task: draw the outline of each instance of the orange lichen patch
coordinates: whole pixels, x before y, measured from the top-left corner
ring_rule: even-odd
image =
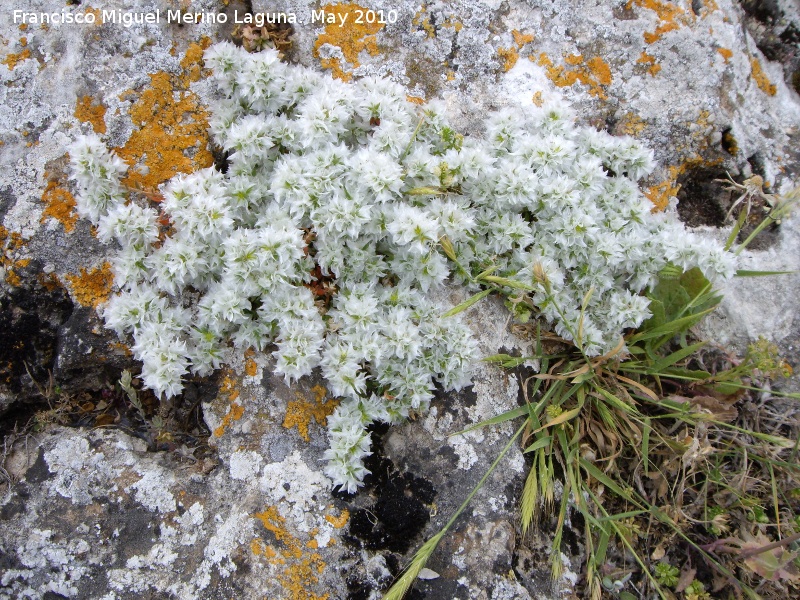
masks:
[[[55,273],[50,273],[46,274],[40,271],[37,275],[37,281],[49,292],[54,291],[63,287],[63,286]],[[130,354],[130,351],[127,352]]]
[[[102,24],[102,16],[101,9],[91,7],[87,7],[84,11],[85,14],[93,14],[95,18],[94,22],[98,24]]]
[[[688,15],[687,11],[676,4],[659,0],[629,0],[625,7],[630,10],[634,5],[654,11],[658,17],[659,23],[653,32],[645,32],[643,36],[646,43],[651,44],[659,40],[665,34],[671,31],[678,29],[683,25],[691,23],[694,17],[693,13]]]
[[[612,81],[610,66],[598,55],[587,60],[581,55],[567,55],[564,60],[570,66],[576,68],[570,69],[563,66],[554,65],[552,61],[545,53],[541,53],[538,58],[537,63],[544,68],[549,79],[558,87],[568,87],[578,83],[586,85],[590,95],[605,100],[607,96],[603,87],[610,85]]]
[[[264,554],[264,548],[258,539],[251,540],[250,546],[252,553],[257,556]]]
[[[524,34],[515,29],[512,32],[514,42],[513,46],[506,48],[498,48],[497,53],[503,60],[503,69],[506,73],[513,68],[519,59],[519,51],[527,44],[534,40],[534,36],[531,34]]]
[[[444,28],[453,28],[456,32],[460,32],[464,25],[459,21],[455,19],[451,16],[448,16],[442,24],[441,27]]]
[[[653,205],[653,212],[661,212],[666,210],[672,198],[676,196],[681,186],[676,185],[675,180],[670,178],[658,184],[648,187],[643,193]]]
[[[95,133],[102,134],[106,133],[106,126],[104,118],[105,117],[106,107],[101,103],[94,104],[91,96],[85,95],[76,103],[76,108],[74,114],[75,117],[82,122],[90,122]]]
[[[721,47],[717,49],[717,52],[723,57],[725,64],[727,64],[732,56],[733,56],[733,52],[729,49],[727,48]]]
[[[771,96],[776,95],[777,89],[775,85],[770,81],[763,69],[759,60],[752,56],[750,61],[751,65],[751,73],[752,77],[760,89],[765,93]]]
[[[258,371],[258,365],[256,361],[249,357],[245,362],[244,370],[246,375],[251,377],[255,377]]]
[[[244,407],[237,403],[233,402],[230,407],[229,411],[223,418],[221,423],[214,431],[214,435],[217,437],[221,437],[224,433],[225,429],[230,426],[232,422],[240,420],[244,413]]]
[[[2,63],[8,66],[9,70],[13,71],[17,64],[22,61],[31,58],[31,52],[29,48],[25,48],[25,49],[18,53],[10,53],[3,58]]]
[[[360,66],[359,55],[363,50],[374,56],[379,52],[376,35],[385,25],[381,23],[355,23],[356,11],[367,12],[363,7],[353,3],[345,4],[327,5],[321,8],[326,12],[336,15],[337,22],[325,24],[324,32],[318,35],[315,41],[313,51],[315,57],[319,58],[319,48],[325,44],[330,44],[340,49],[346,61],[350,66],[348,71],[338,58],[319,59],[323,68],[330,69],[335,77],[348,82],[352,77],[352,70]],[[339,15],[348,16],[347,20],[342,27],[339,22]]]
[[[276,539],[283,544],[284,548],[280,551],[285,558],[292,558],[299,559],[302,555],[302,550],[300,541],[287,530],[285,526],[285,518],[281,516],[276,506],[269,506],[263,512],[254,514],[254,518],[258,519],[267,530],[273,533]]]
[[[25,31],[28,29],[28,25],[25,23],[23,23],[19,25],[19,30],[21,31]]]
[[[182,78],[184,84],[197,81],[201,78],[202,72],[202,59],[204,50],[211,44],[211,39],[204,35],[199,42],[190,44],[186,51],[184,56],[180,63],[180,65],[184,71]]]
[[[27,38],[25,37],[21,37],[19,41],[20,44],[23,48],[27,46]]]
[[[646,122],[633,112],[628,112],[623,115],[616,126],[615,131],[634,137],[638,136],[643,132],[646,127]]]
[[[350,517],[349,511],[345,508],[337,518],[331,515],[325,515],[325,519],[336,529],[340,529],[344,527],[348,521]]]
[[[316,398],[312,401],[306,400],[300,393],[296,393],[296,400],[288,403],[285,418],[283,424],[283,428],[290,429],[296,426],[299,434],[307,443],[310,439],[309,434],[309,426],[313,419],[319,426],[324,427],[328,416],[334,411],[339,402],[334,399],[325,401],[326,391],[322,386],[316,385],[311,389]]]
[[[224,375],[220,387],[220,395],[226,395],[232,404],[240,395],[235,379],[228,375]]]
[[[543,106],[544,102],[544,98],[542,92],[538,91],[534,93],[532,97],[532,101],[535,106],[539,107]]]
[[[652,44],[659,40],[665,33],[678,29],[679,25],[676,23],[668,23],[660,25],[656,28],[654,32],[645,32],[643,35],[645,42],[649,44]]]
[[[421,105],[425,102],[423,98],[407,95],[406,97],[407,101],[408,101],[415,104]]]
[[[113,342],[108,346],[113,350],[118,353],[122,354],[126,356],[131,356],[133,355],[130,347],[123,343],[119,342]]]
[[[226,429],[235,421],[240,420],[244,413],[244,407],[236,402],[240,394],[236,380],[229,368],[225,367],[222,371],[218,397],[227,399],[230,404],[227,411],[220,424],[213,432],[214,436],[221,437]]]
[[[427,14],[427,7],[423,5],[412,19],[412,25],[413,25],[426,31],[428,39],[435,38],[436,30],[433,24],[431,23],[430,18]]]
[[[651,76],[655,76],[662,68],[656,61],[655,56],[650,55],[643,51],[638,60],[637,59],[637,64],[650,65],[647,71]]]
[[[319,595],[309,590],[308,586],[318,583],[318,575],[322,573],[326,565],[319,553],[314,553],[309,556],[298,563],[287,568],[277,578],[287,592],[289,592],[291,600],[328,600],[330,595],[326,593]]]
[[[138,129],[133,132],[125,146],[114,150],[129,166],[128,175],[122,182],[133,189],[156,190],[158,186],[178,173],[188,173],[210,166],[214,161],[208,149],[208,112],[201,104],[195,94],[189,91],[189,84],[201,75],[202,43],[190,46],[181,62],[184,74],[175,76],[165,72],[150,73],[151,85],[139,94],[129,112],[134,124]],[[134,92],[130,90],[119,97],[124,98]]]
[[[666,180],[647,189],[643,193],[651,202],[654,206],[651,212],[660,212],[665,210],[668,206],[672,198],[676,196],[681,186],[677,183],[677,179],[689,169],[694,167],[703,166],[714,166],[722,162],[718,159],[709,161],[697,156],[684,161],[680,164],[676,166],[670,166],[668,169],[668,176]]]
[[[77,302],[83,306],[90,306],[96,309],[101,304],[105,302],[111,294],[114,278],[112,271],[111,266],[108,262],[104,262],[100,267],[90,270],[81,267],[78,275],[67,274],[66,278],[69,283],[72,290],[72,296]]]
[[[307,542],[306,543],[306,547],[312,549],[318,549],[319,544],[318,543],[316,539],[312,539]]]
[[[54,218],[63,225],[65,232],[69,233],[74,229],[78,216],[75,210],[76,203],[72,194],[65,188],[60,186],[57,178],[49,179],[45,189],[42,195],[42,200],[45,205],[41,218],[42,223],[48,218]]]
[[[0,245],[2,245],[2,255],[0,255],[0,264],[5,272],[5,280],[10,286],[18,287],[21,283],[20,277],[16,274],[15,269],[24,267],[30,262],[26,259],[18,260],[15,259],[15,254],[26,242],[18,232],[9,232],[4,226],[0,225]]]

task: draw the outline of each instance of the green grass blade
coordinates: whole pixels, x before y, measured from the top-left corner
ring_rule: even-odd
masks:
[[[764,276],[783,275],[794,274],[798,271],[776,271],[754,270],[737,270],[734,276],[741,277],[759,277]]]
[[[489,275],[482,278],[485,281],[499,285],[527,291],[532,291],[535,289],[531,286],[520,281],[502,277]]]
[[[400,577],[383,596],[383,600],[401,600],[411,587],[421,571],[445,534],[446,530],[445,528],[425,543],[415,554],[407,568],[405,569]]]
[[[698,350],[706,345],[706,342],[702,341],[680,349],[657,361],[648,369],[647,374],[661,374],[664,369],[672,366],[679,361],[691,355]]]
[[[490,294],[492,290],[487,289],[477,293],[465,301],[459,304],[444,314],[443,317],[450,317],[460,313],[468,309],[481,300]]]
[[[551,436],[546,435],[540,437],[532,444],[526,448],[523,452],[525,453],[529,453],[549,446],[552,440]]]
[[[716,307],[716,305],[702,311],[679,318],[649,330],[636,334],[629,339],[629,343],[634,343],[669,334],[673,335],[692,326],[706,315],[714,311]]]

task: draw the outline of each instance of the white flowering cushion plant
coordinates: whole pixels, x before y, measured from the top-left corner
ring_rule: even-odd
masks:
[[[210,123],[216,142],[230,153],[226,173],[207,169],[171,180],[164,188],[161,209],[172,222],[172,233],[160,242],[156,209],[127,195],[119,180],[126,166],[95,137],[82,137],[70,147],[80,215],[95,223],[100,239],[120,245],[113,266],[120,293],[104,307],[105,323],[121,335],[131,335],[145,384],[159,394],[180,394],[186,373],[208,374],[219,367],[229,341],[239,348],[273,349],[276,372],[293,381],[318,368],[342,403],[328,420],[327,474],[340,487],[354,493],[367,472],[362,460],[370,451],[369,424],[398,421],[427,408],[437,384],[447,391],[468,384],[477,347],[466,326],[431,301],[430,292],[451,278],[478,292],[476,274],[486,271],[531,290],[534,306],[562,337],[573,341],[588,355],[598,355],[615,346],[623,329],[639,326],[649,315],[646,291],[669,262],[685,269],[698,266],[711,281],[733,275],[733,259],[719,247],[689,234],[672,214],[654,213],[635,182],[652,170],[652,154],[632,140],[577,126],[564,106],[525,107],[490,115],[483,138],[462,138],[448,124],[441,105],[433,103],[420,107],[408,102],[403,88],[385,79],[367,78],[349,85],[303,67],[282,63],[273,49],[251,54],[226,42],[208,48],[204,57],[221,95]],[[332,299],[324,307],[312,291],[313,273],[334,287]]]

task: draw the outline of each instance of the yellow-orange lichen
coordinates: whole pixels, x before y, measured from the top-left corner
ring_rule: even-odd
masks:
[[[342,65],[340,58],[321,58],[320,63],[323,68],[330,69],[334,77],[347,81],[352,78],[352,70],[360,66],[359,55],[363,50],[373,56],[379,53],[376,34],[385,27],[383,23],[355,23],[357,11],[367,12],[365,8],[353,3],[327,5],[321,8],[327,13],[336,15],[337,22],[326,24],[323,32],[318,35],[313,48],[314,57],[320,58],[319,50],[325,43],[340,48],[345,60],[350,66]],[[344,25],[340,25],[339,17],[348,17]]]
[[[284,547],[281,552],[285,558],[292,558],[299,559],[302,555],[302,549],[300,541],[287,530],[285,526],[285,518],[281,516],[276,506],[269,506],[263,511],[254,515],[268,531],[272,532],[276,539],[283,544]]]
[[[63,287],[58,277],[55,273],[47,273],[39,272],[37,275],[37,281],[49,292],[54,291]]]
[[[214,435],[217,437],[221,437],[224,433],[225,429],[230,426],[233,421],[237,421],[241,419],[244,413],[244,406],[234,402],[230,406],[228,413],[223,418],[221,423],[214,431]]]
[[[17,53],[10,53],[5,56],[0,62],[8,66],[9,70],[13,71],[17,64],[22,61],[31,58],[31,52],[29,48],[24,48],[21,52]]]
[[[282,572],[277,578],[287,592],[289,592],[291,600],[329,600],[329,594],[325,593],[320,596],[308,589],[308,586],[318,583],[318,575],[322,573],[326,565],[321,556],[317,553],[313,553],[298,563],[291,565]]]
[[[58,178],[50,178],[42,195],[42,201],[45,205],[41,218],[42,223],[48,218],[54,218],[63,225],[65,232],[69,233],[74,229],[78,216],[75,210],[76,203],[72,194],[65,188],[61,186]]]
[[[345,508],[337,518],[331,515],[325,515],[325,519],[336,529],[340,529],[344,527],[348,521],[350,517],[349,511]]]
[[[656,56],[650,55],[643,51],[638,60],[637,59],[637,64],[650,65],[647,69],[647,71],[651,76],[655,76],[662,68],[656,61]]]
[[[427,7],[423,4],[419,10],[412,19],[412,25],[423,29],[426,33],[429,39],[435,38],[436,30],[427,13]]]
[[[285,520],[280,514],[276,506],[269,506],[262,512],[254,514],[253,517],[259,520],[267,531],[271,532],[282,547],[279,556],[271,546],[264,547],[258,539],[250,543],[251,551],[258,556],[264,555],[272,564],[281,566],[277,579],[292,600],[325,600],[329,598],[328,594],[318,595],[309,589],[320,581],[318,575],[324,571],[325,564],[320,554],[304,552],[304,547],[316,550],[315,540],[310,540],[304,544],[287,529]]]
[[[651,212],[659,212],[665,210],[669,204],[672,198],[676,196],[681,187],[677,182],[678,178],[691,168],[702,166],[708,167],[718,165],[721,159],[710,160],[706,160],[698,156],[696,156],[683,161],[678,166],[669,166],[667,179],[661,183],[651,186],[642,193],[649,199],[654,206]]]
[[[764,72],[760,62],[757,58],[751,57],[750,61],[751,65],[751,76],[761,90],[765,93],[771,96],[776,95],[777,89],[775,85],[771,82],[765,72]]]
[[[241,419],[244,413],[244,406],[236,402],[240,394],[237,384],[237,380],[233,377],[230,370],[227,367],[222,370],[218,397],[222,398],[226,398],[229,403],[228,409],[219,426],[215,429],[213,433],[215,437],[221,437],[225,431],[233,422]]]
[[[512,46],[508,48],[499,47],[497,51],[498,55],[503,59],[503,69],[506,73],[513,68],[519,59],[519,51],[527,44],[534,40],[534,36],[531,34],[523,34],[517,29],[511,31],[514,42]]]
[[[210,166],[214,161],[208,149],[208,112],[201,104],[196,95],[189,90],[189,84],[200,77],[203,43],[190,45],[181,62],[182,74],[177,76],[162,71],[150,75],[150,85],[139,94],[130,89],[119,96],[123,100],[131,95],[139,95],[129,111],[132,121],[137,128],[131,135],[127,143],[114,151],[130,166],[123,183],[132,188],[153,191],[162,183],[179,173],[188,173]]]
[[[296,393],[296,400],[288,403],[285,417],[283,423],[283,428],[290,429],[296,426],[299,434],[305,441],[309,441],[309,426],[313,419],[321,428],[326,425],[327,416],[331,415],[338,404],[338,400],[332,399],[325,401],[326,391],[322,386],[316,385],[311,390],[315,396],[314,400],[310,401],[303,397],[300,393]]]
[[[725,64],[727,64],[732,56],[733,56],[733,52],[729,49],[727,48],[721,47],[717,49],[717,52],[723,57]]]
[[[557,87],[568,87],[580,83],[587,86],[589,94],[604,100],[608,98],[603,88],[611,84],[612,78],[610,67],[601,57],[595,56],[587,60],[581,55],[566,55],[563,61],[573,69],[562,66],[554,65],[553,61],[544,53],[540,53],[537,63],[544,68],[547,76]]]
[[[26,259],[16,260],[15,255],[20,248],[26,243],[19,232],[9,232],[4,226],[0,225],[0,245],[2,245],[2,255],[0,255],[0,263],[5,273],[5,281],[12,286],[17,287],[21,284],[21,280],[14,270],[20,268],[25,266],[30,262]]]
[[[70,286],[73,298],[81,305],[96,308],[107,300],[111,294],[114,278],[111,266],[108,262],[104,262],[101,266],[90,270],[81,267],[78,274],[67,274],[66,278]]]
[[[644,40],[648,44],[652,44],[661,39],[663,35],[671,31],[679,29],[683,25],[691,23],[694,17],[693,14],[688,14],[686,10],[676,4],[659,0],[629,0],[625,8],[630,9],[633,5],[654,11],[658,18],[659,22],[654,31],[643,33]]]
[[[258,370],[258,365],[256,361],[249,357],[245,362],[244,369],[246,375],[252,377],[256,377]]]
[[[647,123],[634,113],[628,112],[621,117],[615,129],[618,132],[635,137],[640,135],[644,130]]]
[[[91,96],[85,95],[76,103],[76,108],[74,114],[75,117],[82,122],[87,122],[91,124],[95,133],[102,134],[106,132],[105,114],[106,108],[103,104],[99,102],[95,104]]]

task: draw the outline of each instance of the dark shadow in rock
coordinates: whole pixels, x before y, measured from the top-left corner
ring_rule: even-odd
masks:
[[[356,546],[375,551],[386,550],[403,554],[409,550],[430,519],[430,505],[436,497],[436,492],[430,482],[409,472],[401,472],[383,454],[382,433],[389,429],[386,425],[372,430],[373,454],[364,462],[371,473],[365,480],[365,487],[360,496],[375,498],[374,502],[352,509],[347,541]]]
[[[23,278],[23,285],[12,288],[0,298],[0,386],[0,392],[8,395],[19,403],[41,400],[38,386],[43,389],[47,388],[57,354],[58,328],[68,319],[74,308],[64,289],[57,288],[51,291],[40,285],[28,273],[39,271],[39,265],[34,261],[19,274]],[[10,408],[11,404],[0,401],[0,415]]]
[[[677,196],[679,202],[677,208],[680,219],[689,227],[709,226],[720,227],[724,225],[727,208],[731,201],[731,193],[725,189],[725,184],[715,180],[723,180],[727,178],[725,170],[718,168],[696,167],[688,170],[676,179],[680,187]]]

